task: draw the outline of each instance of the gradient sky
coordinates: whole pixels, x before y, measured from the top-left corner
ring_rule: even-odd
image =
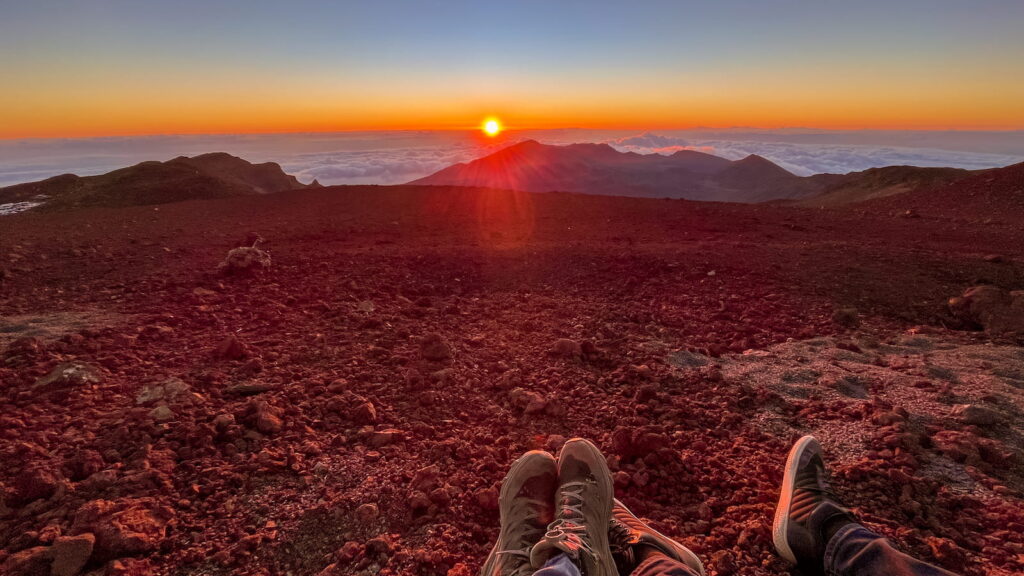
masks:
[[[1024,1],[781,1],[651,2],[542,1],[358,2],[173,1],[108,0],[0,2],[0,138],[394,129],[457,129],[473,127],[490,113],[517,128],[571,127],[649,129],[726,126],[917,129],[1022,129],[1024,119]]]

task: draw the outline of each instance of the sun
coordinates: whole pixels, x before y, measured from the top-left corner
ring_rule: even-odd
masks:
[[[502,128],[501,124],[497,119],[493,118],[489,118],[484,122],[482,126],[482,130],[489,136],[495,136],[501,132]]]

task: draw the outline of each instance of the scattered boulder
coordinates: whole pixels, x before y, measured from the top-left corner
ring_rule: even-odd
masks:
[[[439,334],[433,333],[423,337],[420,342],[420,353],[423,358],[430,361],[445,361],[451,359],[453,355],[453,351],[451,345]]]
[[[72,362],[58,364],[46,375],[38,379],[33,385],[31,390],[36,393],[45,393],[99,383],[102,379],[101,371],[97,367],[87,364]]]
[[[860,323],[860,317],[857,309],[850,307],[836,309],[832,315],[832,320],[837,324],[846,328],[856,328]]]
[[[405,435],[403,431],[392,428],[372,432],[367,440],[367,444],[371,447],[376,448],[380,448],[403,440]]]
[[[46,576],[50,573],[51,557],[49,548],[42,546],[37,546],[11,554],[0,566],[0,573],[13,576]]]
[[[162,400],[170,402],[175,400],[181,397],[189,391],[189,386],[179,378],[172,377],[162,382],[144,386],[136,398],[136,403],[140,405],[144,404],[148,404]]]
[[[18,507],[37,500],[49,498],[57,492],[61,485],[61,476],[54,470],[39,466],[33,466],[25,469],[15,477],[12,488],[8,493],[6,500],[8,506]]]
[[[242,359],[248,357],[249,353],[248,348],[240,341],[236,335],[232,333],[223,340],[214,351],[214,356],[220,359],[233,360]]]
[[[283,428],[284,423],[280,416],[281,411],[265,402],[257,402],[255,406],[255,426],[258,431],[264,434],[274,434],[280,432]]]
[[[552,355],[559,357],[573,359],[580,359],[583,355],[583,350],[582,346],[579,342],[566,338],[562,338],[555,341],[550,351]]]
[[[224,261],[219,264],[218,269],[221,273],[228,275],[252,275],[260,273],[270,268],[271,264],[271,257],[268,253],[254,246],[236,248],[229,251]]]
[[[356,510],[356,518],[362,523],[368,523],[374,521],[379,517],[380,513],[377,505],[372,503],[368,503],[360,505]]]
[[[538,393],[520,388],[515,388],[509,392],[509,400],[515,407],[521,410],[526,414],[535,414],[545,411],[548,404],[547,400]]]
[[[91,556],[95,545],[95,536],[90,533],[83,533],[78,535],[59,537],[55,539],[50,551],[52,557],[51,576],[74,576],[79,573],[86,564]]]
[[[156,423],[165,423],[174,420],[175,416],[174,412],[165,404],[162,404],[152,409],[149,413],[149,417]]]
[[[1024,336],[1024,291],[1009,291],[990,285],[981,285],[967,289],[961,296],[949,299],[949,308],[956,317],[967,325],[979,327],[992,335],[1009,335]]]
[[[955,405],[952,411],[953,416],[965,424],[986,427],[992,426],[1001,422],[1002,416],[999,412],[983,406],[975,404]]]
[[[118,501],[96,500],[91,501],[78,508],[70,531],[75,534],[92,533],[95,538],[94,554],[97,560],[101,561],[128,556],[147,554],[157,550],[161,541],[165,538],[167,526],[173,522],[175,513],[169,508],[158,505],[150,499],[126,499]]]

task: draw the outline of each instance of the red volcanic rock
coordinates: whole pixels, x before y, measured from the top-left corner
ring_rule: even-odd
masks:
[[[90,533],[85,533],[74,536],[59,537],[55,540],[51,548],[51,553],[53,560],[51,571],[51,576],[75,576],[85,566],[92,554],[95,543],[95,536]]]
[[[356,509],[356,517],[360,522],[367,523],[376,520],[379,516],[379,510],[376,504],[371,503],[367,503],[360,506]]]
[[[17,507],[36,500],[48,498],[54,495],[61,484],[61,476],[54,470],[38,466],[34,466],[24,469],[14,480],[13,486],[6,499],[9,506]]]
[[[73,362],[56,365],[48,374],[37,380],[31,390],[36,393],[46,393],[63,389],[81,387],[86,385],[99,383],[102,378],[100,370],[94,366]]]
[[[949,300],[949,307],[952,313],[965,323],[981,327],[988,333],[995,334],[1024,335],[1024,291],[1009,291],[993,286],[983,285],[970,288],[960,296]]]
[[[235,334],[231,334],[223,340],[222,340],[214,352],[214,356],[219,359],[232,360],[240,359],[248,357],[249,353],[247,347],[239,340]]]
[[[12,576],[50,576],[52,558],[49,548],[44,546],[37,546],[13,554],[6,559],[0,567],[0,573]]]
[[[453,351],[451,345],[439,334],[433,333],[423,337],[420,342],[420,353],[423,358],[430,361],[445,361],[451,359],[453,355]]]
[[[938,537],[928,537],[926,541],[939,564],[951,570],[962,572],[966,566],[967,562],[967,557],[966,552],[950,539]]]
[[[551,349],[551,354],[559,357],[573,359],[580,359],[583,355],[583,350],[582,346],[579,342],[565,338],[556,340]]]
[[[105,463],[102,457],[97,451],[88,449],[83,449],[78,451],[70,458],[66,461],[65,465],[71,480],[76,481],[82,480],[101,470],[105,467]]]
[[[248,247],[241,247],[230,250],[224,260],[218,266],[218,270],[222,273],[228,275],[254,275],[269,269],[271,265],[271,258],[268,253],[254,246]]]
[[[966,424],[984,427],[995,425],[1002,421],[1002,415],[994,410],[986,407],[974,404],[967,404],[954,406],[952,413],[953,416]]]
[[[400,441],[404,439],[404,431],[392,428],[373,432],[372,432],[367,440],[367,445],[374,448],[380,448]]]
[[[155,551],[166,534],[167,525],[174,521],[174,514],[171,509],[158,505],[150,499],[126,499],[118,501],[96,500],[86,503],[76,512],[71,529],[71,533],[80,534],[88,532],[95,535],[95,554],[101,560],[149,553]]]
[[[535,414],[545,411],[548,403],[540,394],[520,388],[515,388],[509,392],[509,400],[513,405],[527,414]]]

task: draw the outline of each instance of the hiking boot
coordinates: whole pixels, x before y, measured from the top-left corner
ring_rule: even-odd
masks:
[[[842,505],[833,492],[829,483],[820,445],[813,436],[804,436],[792,448],[787,459],[780,499],[773,522],[773,542],[780,556],[798,565],[806,572],[820,574],[823,570],[824,551],[829,540],[841,526],[855,521],[850,511]]]
[[[531,559],[534,568],[540,569],[552,556],[563,553],[582,569],[584,576],[617,576],[617,570],[609,547],[608,532],[613,500],[613,482],[605,459],[598,449],[587,440],[576,438],[565,443],[559,455],[558,464],[559,485],[556,494],[555,520],[550,524],[542,539],[532,548]]]
[[[558,483],[557,462],[551,454],[541,451],[529,451],[513,463],[501,486],[499,503],[500,511],[500,532],[497,540],[481,571],[481,576],[530,576],[534,571],[529,558],[531,550],[545,532],[547,526],[554,518],[554,501]]]
[[[642,547],[648,547],[657,551],[672,559],[684,564],[701,576],[706,575],[702,563],[695,553],[681,544],[658,532],[638,518],[618,500],[615,498],[609,528],[610,547],[618,565],[620,574],[630,574],[642,561]]]

